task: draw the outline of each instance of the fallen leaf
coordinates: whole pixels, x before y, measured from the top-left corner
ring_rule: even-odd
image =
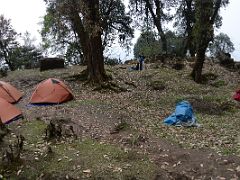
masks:
[[[19,170],[17,173],[17,176],[19,176],[22,171],[23,170]]]
[[[240,172],[240,167],[239,165],[236,169],[237,172]]]
[[[115,167],[113,171],[114,172],[122,172],[122,168],[118,167]]]
[[[85,170],[83,170],[83,173],[91,173],[91,170],[89,169]]]
[[[226,178],[218,176],[215,178],[221,180],[226,180]]]

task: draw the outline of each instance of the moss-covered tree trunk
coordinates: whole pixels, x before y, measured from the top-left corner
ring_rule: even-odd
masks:
[[[200,83],[202,82],[202,71],[205,58],[206,46],[204,47],[202,46],[201,48],[197,48],[197,52],[196,61],[193,68],[192,74],[191,74],[195,82]]]
[[[85,0],[86,8],[87,6],[88,10],[86,13],[86,27],[88,31],[88,49],[86,57],[87,61],[87,74],[88,80],[92,81],[96,83],[101,83],[101,82],[106,80],[106,75],[104,67],[103,46],[101,37],[102,33],[102,29],[100,24],[101,18],[100,20],[99,5],[99,0],[94,0],[88,1],[90,0]]]
[[[93,34],[95,35],[91,35],[89,41],[88,46],[88,50],[86,58],[87,60],[87,74],[88,80],[92,81],[96,83],[101,83],[101,82],[106,80],[106,75],[104,67],[103,48],[102,44],[101,35],[99,34]]]
[[[79,37],[79,41],[81,45],[83,53],[84,58],[87,64],[87,69],[85,72],[87,77],[89,81],[91,81],[95,83],[101,83],[101,82],[106,80],[106,75],[104,67],[103,46],[101,37],[102,33],[102,29],[100,25],[99,2],[99,0],[83,0],[81,5],[76,3],[76,1],[74,6],[72,6],[71,20],[74,28]],[[81,10],[83,17],[80,17],[79,10],[75,8],[77,7],[75,6],[82,6]]]
[[[197,47],[196,51],[197,55],[195,63],[191,74],[195,82],[200,83],[202,80],[202,70],[205,59],[205,56],[206,50],[210,41],[212,40],[213,36],[213,24],[210,20],[212,16],[213,12],[213,0],[201,1],[203,0],[196,0],[196,22],[194,27],[195,39]]]
[[[224,2],[221,0],[215,0],[217,1],[211,0],[195,0],[196,16],[196,22],[194,26],[194,31],[195,39],[197,47],[197,56],[195,64],[193,70],[191,74],[194,80],[198,83],[200,83],[202,79],[202,70],[205,59],[205,55],[209,42],[213,40],[214,32],[214,24],[218,15],[218,12],[222,4],[225,5],[229,2]]]

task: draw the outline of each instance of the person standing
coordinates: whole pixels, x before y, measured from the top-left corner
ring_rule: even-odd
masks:
[[[145,57],[143,55],[139,55],[139,70],[143,70],[143,66]]]

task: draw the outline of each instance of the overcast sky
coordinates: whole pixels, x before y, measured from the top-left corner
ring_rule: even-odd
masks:
[[[23,33],[28,30],[32,35],[34,37],[39,41],[41,40],[39,33],[38,33],[41,28],[39,24],[42,20],[45,13],[45,4],[43,0],[0,0],[0,14],[4,14],[5,18],[11,19],[12,25],[15,30],[19,33]],[[240,0],[230,0],[230,4],[228,5],[226,9],[221,9],[221,13],[223,17],[223,26],[216,32],[218,33],[222,32],[228,34],[235,46],[235,50],[232,54],[235,60],[240,61],[240,33],[238,29],[240,25],[239,14]],[[117,57],[121,56],[121,59],[131,58],[132,54],[126,57],[126,53],[120,51],[116,44],[114,47],[116,46],[115,50],[112,51],[113,55]],[[136,38],[132,41],[136,42]]]

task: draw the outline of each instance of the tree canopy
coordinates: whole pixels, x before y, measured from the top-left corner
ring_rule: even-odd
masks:
[[[44,17],[43,26],[41,33],[42,35],[45,48],[50,48],[54,51],[59,51],[59,47],[62,51],[61,53],[65,55],[69,62],[75,64],[81,62],[81,58],[83,60],[83,48],[78,38],[80,38],[76,31],[76,27],[73,26],[72,22],[73,18],[69,16],[69,12],[66,10],[71,7],[65,2],[65,5],[61,5],[61,1],[57,0],[53,1],[45,1],[47,4],[47,13]],[[99,0],[99,13],[101,21],[99,25],[102,30],[102,44],[104,49],[111,47],[112,43],[116,40],[125,47],[129,46],[131,38],[133,37],[133,30],[130,25],[132,20],[129,15],[125,11],[125,7],[121,0]],[[82,13],[80,8],[77,10],[75,9],[77,12]],[[77,2],[80,3],[81,1]]]
[[[192,57],[196,56],[196,61],[191,75],[196,82],[200,82],[203,65],[206,51],[209,47],[211,54],[215,54],[219,51],[224,51],[232,52],[234,49],[233,45],[227,35],[221,34],[214,37],[214,30],[222,25],[222,19],[219,13],[221,7],[225,7],[229,2],[229,0],[211,0],[207,1],[197,0],[129,0],[128,12],[126,12],[126,8],[123,0],[44,0],[47,6],[47,10],[43,20],[41,33],[43,42],[43,47],[54,52],[58,52],[66,58],[68,63],[75,64],[84,63],[87,67],[86,71],[88,79],[96,82],[100,82],[106,79],[104,67],[104,51],[111,47],[116,42],[120,43],[123,47],[129,47],[134,33],[133,27],[141,30],[142,32],[134,47],[134,55],[142,54],[146,56],[153,56],[157,54],[174,54],[178,56],[185,56],[189,51]],[[10,21],[1,16],[0,32],[0,57],[2,62],[7,63],[12,71],[20,66],[29,64],[29,57],[37,59],[41,56],[41,51],[37,48],[29,44],[20,45],[16,39],[20,36],[11,26]],[[170,23],[173,23],[173,28],[168,29]]]
[[[217,35],[214,38],[213,42],[211,42],[209,46],[209,50],[212,56],[216,56],[219,52],[230,53],[234,51],[235,50],[234,45],[231,40],[229,36],[227,34],[221,33]]]
[[[18,35],[16,31],[12,27],[10,19],[6,19],[3,15],[0,15],[0,61],[7,64],[11,70],[13,70],[15,69],[14,65],[12,61],[12,56],[14,49],[18,46],[17,37]]]
[[[169,12],[171,8],[169,7],[173,7],[174,3],[174,1],[170,0],[165,1],[157,0],[130,0],[129,2],[131,11],[130,11],[133,16],[135,16],[136,21],[135,21],[137,26],[141,26],[142,28],[146,28],[148,29],[152,27],[156,27],[157,30],[162,42],[162,49],[164,53],[167,53],[167,41],[166,36],[164,30],[163,23],[166,22],[170,21],[172,17]]]
[[[157,55],[161,52],[160,43],[160,41],[156,38],[156,34],[154,32],[150,31],[144,31],[146,32],[142,32],[135,45],[134,46],[134,55],[136,59],[140,54],[145,56],[147,57]]]
[[[7,64],[10,70],[14,70],[22,67],[22,66],[30,68],[32,67],[36,67],[37,66],[37,62],[42,56],[42,51],[34,46],[31,38],[30,37],[30,33],[27,32],[22,36],[15,31],[12,26],[11,23],[10,19],[6,19],[2,14],[0,17],[0,60],[1,64]],[[23,39],[23,45],[21,45],[17,40],[22,37]]]
[[[136,58],[141,54],[147,57],[153,57],[156,55],[162,54],[163,52],[161,39],[159,39],[156,33],[152,31],[143,31],[137,41],[134,46],[134,55]],[[169,54],[180,56],[181,54],[181,45],[182,39],[180,36],[176,35],[176,33],[169,30],[170,31],[166,31],[165,35],[168,42],[167,50]]]
[[[52,1],[44,0],[47,4],[47,13],[44,19],[42,33],[43,39],[46,46],[50,46],[52,38],[55,47],[61,46],[67,57],[78,59],[83,58],[87,61],[86,55],[89,50],[86,45],[89,40],[88,35],[94,28],[94,32],[99,31],[101,38],[101,51],[108,47],[118,38],[119,42],[124,44],[130,40],[133,35],[133,31],[131,28],[131,24],[136,27],[140,27],[142,33],[134,47],[134,55],[141,53],[147,56],[164,53],[173,53],[179,56],[184,56],[188,51],[193,56],[197,55],[196,62],[192,74],[194,80],[199,82],[202,70],[202,66],[204,62],[205,54],[210,42],[213,41],[214,33],[214,28],[219,28],[222,23],[222,19],[219,13],[220,8],[225,6],[230,2],[227,0],[211,0],[207,1],[195,0],[183,0],[179,1],[173,0],[129,0],[129,14],[125,14],[125,7],[122,0],[99,0],[95,2],[98,8],[93,12],[98,14],[96,25],[93,25],[93,27],[87,26],[89,22],[96,21],[88,18],[90,9],[87,9],[89,2],[82,0],[76,0],[69,4],[67,0],[56,0]],[[174,27],[177,27],[177,33],[173,33],[164,26],[174,19]],[[176,14],[171,13],[175,9]],[[154,35],[155,29],[157,33]]]

